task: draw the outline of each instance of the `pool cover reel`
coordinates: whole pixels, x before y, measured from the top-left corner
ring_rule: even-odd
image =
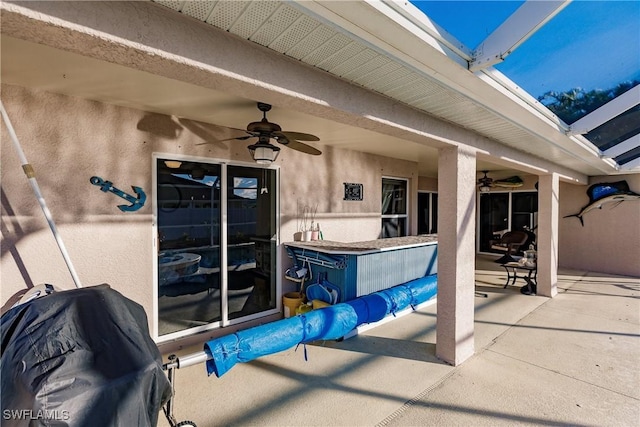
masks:
[[[208,358],[206,365],[208,374],[220,377],[232,368],[237,362],[247,362],[263,356],[283,351],[301,343],[307,343],[319,340],[331,340],[341,338],[360,325],[379,321],[388,315],[396,313],[410,307],[414,307],[434,297],[437,290],[437,275],[430,275],[349,301],[248,329],[208,341],[203,346]]]

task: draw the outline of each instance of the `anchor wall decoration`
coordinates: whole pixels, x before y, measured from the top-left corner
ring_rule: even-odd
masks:
[[[137,197],[131,195],[113,186],[113,183],[109,181],[104,181],[101,177],[94,176],[90,178],[91,184],[99,186],[101,191],[106,192],[111,192],[131,203],[130,205],[119,205],[117,206],[121,211],[128,212],[136,211],[142,207],[143,207],[146,200],[146,194],[140,187],[134,186],[131,187],[137,196]]]

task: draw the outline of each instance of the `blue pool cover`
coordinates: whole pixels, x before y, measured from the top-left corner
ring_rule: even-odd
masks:
[[[437,275],[434,274],[342,303],[311,311],[306,313],[248,329],[208,341],[203,345],[208,357],[206,364],[208,374],[220,377],[232,368],[237,362],[247,362],[263,356],[286,350],[302,343],[307,343],[319,340],[334,340],[342,337],[360,325],[379,321],[388,315],[401,311],[409,307],[414,307],[434,297],[437,291]]]

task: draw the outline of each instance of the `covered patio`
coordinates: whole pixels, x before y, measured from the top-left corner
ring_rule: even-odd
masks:
[[[151,335],[164,356],[202,350],[202,341],[283,318],[282,299],[290,284],[284,276],[290,262],[283,247],[299,231],[299,204],[318,204],[317,217],[327,240],[357,242],[380,238],[386,215],[383,201],[385,181],[400,181],[404,187],[398,197],[405,235],[418,235],[419,193],[437,194],[438,294],[436,303],[347,340],[307,345],[308,362],[301,347],[237,366],[220,379],[206,378],[203,366],[177,372],[175,417],[206,425],[289,425],[538,424],[635,423],[638,418],[638,282],[640,275],[640,211],[637,200],[615,204],[615,209],[591,209],[585,221],[566,217],[583,215],[589,185],[625,181],[634,194],[640,192],[639,82],[605,108],[569,124],[492,66],[503,54],[482,57],[456,40],[410,2],[382,1],[210,1],[34,2],[15,0],[1,2],[2,101],[29,158],[38,178],[57,223],[85,287],[105,283],[141,305],[148,316]],[[74,284],[33,198],[3,122],[2,129],[2,302],[44,281],[68,289]],[[527,211],[537,234],[537,295],[522,295],[519,285],[504,288],[505,270],[480,253],[478,242],[481,200],[506,191],[484,184],[485,170],[494,182],[517,174],[537,206]],[[211,298],[180,288],[174,294],[206,305],[206,312],[163,330],[163,311],[184,304],[162,285],[182,283],[183,275],[200,274],[187,284]],[[532,32],[567,7],[569,2],[529,2],[509,23],[524,19]],[[145,191],[149,199],[135,211],[123,212],[101,182]],[[585,135],[615,116],[632,128],[610,144],[596,145]],[[263,290],[248,309],[233,294],[250,288]],[[277,123],[305,140],[286,143]],[[253,132],[267,117],[260,105],[269,105],[267,131]],[[498,31],[486,39],[495,48],[505,33]],[[261,273],[261,281],[245,287],[245,276]],[[352,188],[360,188],[358,197],[345,197]]]

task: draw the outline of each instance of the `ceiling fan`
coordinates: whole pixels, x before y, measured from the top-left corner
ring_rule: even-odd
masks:
[[[272,106],[261,102],[257,102],[257,108],[264,113],[262,120],[248,124],[246,130],[231,128],[230,129],[236,130],[247,133],[247,135],[223,140],[221,141],[236,140],[246,140],[252,138],[259,138],[256,143],[248,147],[256,163],[269,164],[274,161],[280,150],[280,148],[271,144],[270,140],[273,139],[277,142],[290,148],[311,155],[321,155],[321,151],[299,141],[319,141],[320,139],[314,135],[299,132],[283,131],[280,126],[267,120],[266,113],[271,110]],[[199,145],[208,143],[196,144]]]
[[[483,170],[484,176],[478,180],[479,188],[480,192],[484,193],[489,192],[491,187],[493,187],[493,179],[488,177],[487,176],[488,171],[487,170]]]

